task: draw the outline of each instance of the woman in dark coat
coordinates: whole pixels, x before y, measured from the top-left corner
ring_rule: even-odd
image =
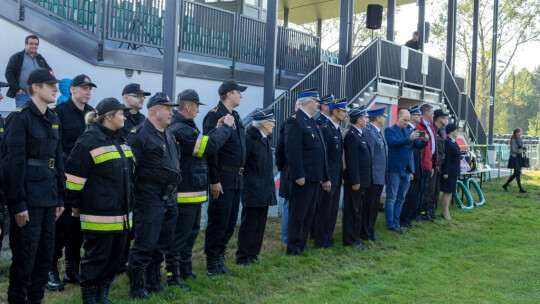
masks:
[[[503,187],[506,192],[507,188],[511,181],[515,179],[519,187],[521,193],[526,193],[526,191],[522,188],[521,183],[520,174],[521,176],[521,167],[522,153],[526,152],[526,148],[524,148],[523,142],[521,138],[522,137],[522,133],[521,129],[517,128],[513,132],[510,142],[510,157],[508,163],[508,168],[513,169],[513,173],[502,187]]]
[[[272,132],[275,125],[273,117],[273,109],[266,109],[264,110],[256,110],[252,116],[254,120],[252,126],[248,128],[246,136],[246,161],[243,174],[244,182],[244,187],[241,194],[242,208],[241,223],[238,234],[238,249],[236,253],[236,264],[246,266],[254,262],[259,264],[258,255],[261,250],[269,206],[277,204],[273,174],[273,159],[269,136]]]
[[[443,192],[442,203],[442,211],[441,216],[445,219],[450,220],[452,219],[449,212],[449,206],[451,197],[457,188],[457,180],[460,174],[460,165],[461,153],[460,148],[456,141],[458,133],[457,127],[453,124],[446,125],[446,132],[447,136],[444,143],[445,147],[445,155],[442,167],[442,176],[441,191]]]

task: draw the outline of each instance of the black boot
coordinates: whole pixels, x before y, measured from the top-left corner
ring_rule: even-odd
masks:
[[[130,298],[135,300],[142,299],[149,299],[148,293],[145,287],[146,285],[146,268],[128,268],[128,276],[130,279],[130,289],[129,294]]]
[[[146,287],[148,293],[164,293],[165,291],[164,287],[161,284],[162,276],[161,269],[161,265],[159,264],[152,264],[147,268]]]
[[[425,210],[423,210],[421,216],[421,220],[425,221],[434,222],[434,218],[433,220],[429,215],[429,211]]]
[[[197,277],[192,271],[192,263],[191,259],[187,260],[181,260],[179,265],[180,273],[181,276],[183,280],[191,279],[195,280],[198,278]]]
[[[430,218],[431,218],[436,221],[441,220],[441,218],[435,215],[434,209],[433,207],[429,210],[429,214]]]
[[[219,266],[219,262],[220,258],[219,256],[208,256],[207,254],[206,258],[207,266],[207,275],[210,276],[214,276],[221,275],[223,274]]]
[[[79,269],[80,267],[80,263],[76,261],[66,261],[66,271],[63,278],[63,282],[66,284],[69,283],[80,285],[81,281],[80,273]]]
[[[177,287],[184,290],[188,291],[189,289],[190,288],[183,284],[182,278],[180,272],[180,267],[178,262],[173,262],[175,263],[168,264],[166,265],[167,275],[167,284],[168,286]]]
[[[219,258],[218,265],[222,273],[225,274],[230,272],[230,270],[225,264],[225,253],[222,253]]]
[[[85,304],[96,304],[96,287],[97,286],[93,285],[82,284],[81,287],[82,303]]]
[[[112,280],[110,281],[102,281],[100,285],[99,285],[97,289],[96,302],[98,303],[109,304],[113,304],[108,298],[110,286],[112,284]]]
[[[57,264],[58,261],[53,261],[50,271],[48,273],[48,280],[46,284],[46,288],[51,291],[63,291],[65,287],[65,284],[60,280],[59,275]]]

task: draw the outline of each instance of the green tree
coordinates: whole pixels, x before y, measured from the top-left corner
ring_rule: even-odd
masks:
[[[506,62],[497,66],[497,82],[510,71],[517,50],[530,42],[540,40],[540,0],[501,0],[499,4],[499,18],[497,52],[499,58]],[[482,123],[487,126],[489,111],[489,100],[491,69],[491,57],[493,22],[493,1],[480,1],[479,20],[478,45],[477,85],[476,108]],[[457,11],[458,16],[456,42],[456,68],[460,67],[461,71],[467,73],[471,64],[473,12],[473,0],[459,0]],[[432,27],[433,41],[443,55],[446,51],[447,0],[435,0],[432,6],[437,7],[436,12],[437,18]],[[508,106],[507,102],[496,100],[496,113],[510,113],[503,106]],[[503,94],[508,94],[506,87]]]

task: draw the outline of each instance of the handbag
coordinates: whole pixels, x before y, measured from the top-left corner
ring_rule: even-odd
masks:
[[[528,157],[527,157],[525,153],[524,153],[522,158],[521,159],[521,167],[530,168],[530,161]]]

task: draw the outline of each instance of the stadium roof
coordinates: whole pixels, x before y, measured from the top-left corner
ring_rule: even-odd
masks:
[[[296,24],[302,24],[314,22],[318,20],[325,20],[339,17],[340,11],[341,0],[279,0],[279,19],[284,19],[284,9],[289,7],[289,22]],[[386,8],[387,4],[387,0],[354,0],[354,13],[357,14],[366,11],[368,4],[379,4]],[[415,3],[415,0],[396,0],[396,6],[400,6],[406,4]]]

